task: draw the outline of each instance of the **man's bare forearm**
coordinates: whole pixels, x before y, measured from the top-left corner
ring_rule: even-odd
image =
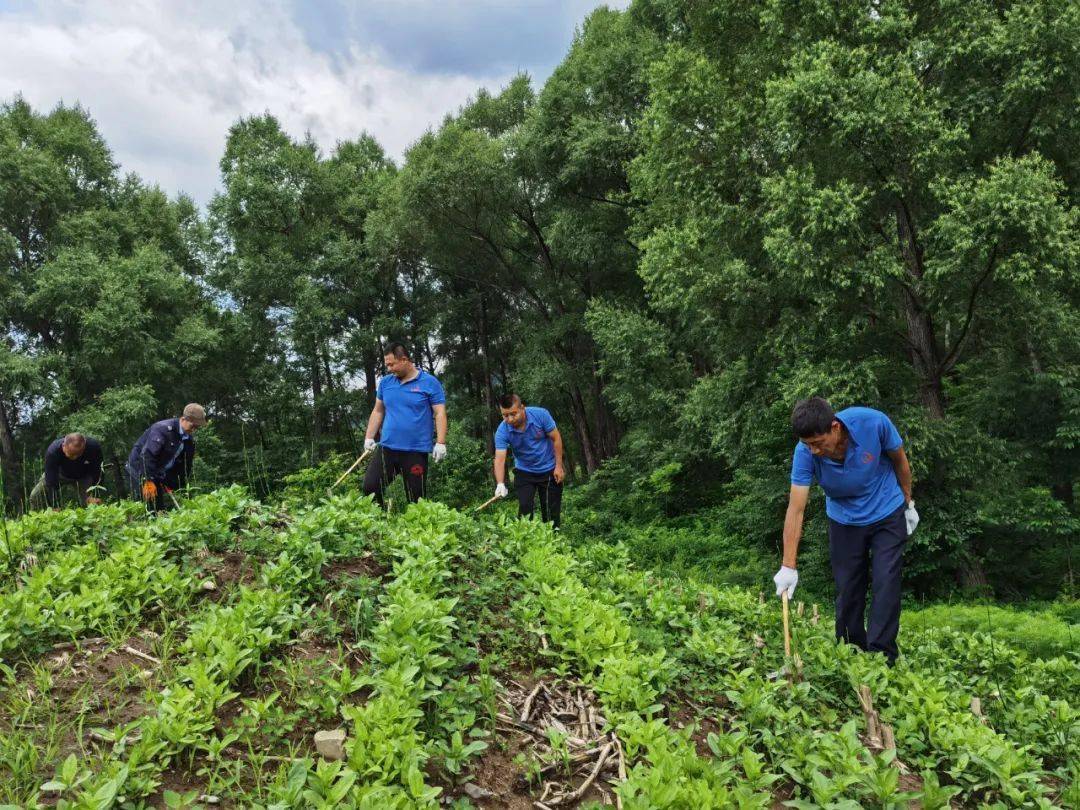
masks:
[[[383,414],[374,408],[370,415],[365,435],[365,439],[374,439],[376,435],[380,430],[383,419]]]
[[[905,456],[897,472],[898,482],[903,492],[906,503],[910,503],[913,499],[913,483],[910,465]]]
[[[893,451],[888,451],[888,455],[892,461],[898,483],[904,495],[905,503],[910,503],[913,499],[913,477],[909,461],[903,446]]]
[[[436,431],[436,442],[440,444],[445,444],[448,426],[447,414],[445,408],[436,409],[435,415]]]
[[[783,565],[793,569],[797,568],[797,555],[803,529],[804,517],[804,508],[789,504],[785,518],[783,533]]]

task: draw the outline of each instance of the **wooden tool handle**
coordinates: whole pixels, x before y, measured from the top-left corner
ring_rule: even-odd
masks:
[[[338,485],[358,466],[363,462],[372,451],[373,450],[365,450],[339,478],[328,490],[328,493],[332,491]]]
[[[484,509],[496,501],[501,497],[496,495],[477,507],[474,511],[478,512]]]
[[[782,607],[785,657],[791,657],[791,644],[789,610],[789,596],[787,590],[782,592]]]

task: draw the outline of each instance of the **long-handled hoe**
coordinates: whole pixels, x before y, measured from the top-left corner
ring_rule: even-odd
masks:
[[[801,659],[797,652],[793,652],[790,628],[789,601],[789,593],[785,590],[782,595],[782,606],[785,656],[788,680],[792,685],[802,679],[802,664]]]
[[[791,685],[802,679],[802,664],[801,659],[797,652],[793,652],[793,647],[790,626],[789,595],[786,590],[782,594],[782,609],[783,631],[785,665],[779,670],[768,674],[767,679],[774,680],[780,677],[786,677]]]
[[[496,495],[486,501],[474,509],[474,512],[479,512],[483,510],[496,501],[500,500],[500,496]]]
[[[331,495],[333,490],[371,454],[372,450],[365,450],[341,476],[334,483],[327,491],[328,495]]]

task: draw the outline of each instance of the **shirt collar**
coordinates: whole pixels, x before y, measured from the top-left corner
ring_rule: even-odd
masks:
[[[530,415],[527,407],[525,411],[526,418],[524,423],[520,429],[514,427],[508,424],[508,427],[512,430],[519,432],[524,432],[528,429],[529,425]]]
[[[189,434],[183,429],[181,421],[177,418],[177,425],[179,433],[181,440],[183,440],[189,437]]]
[[[861,446],[867,443],[863,441],[862,433],[862,427],[861,423],[858,427],[852,424],[852,420],[846,420],[838,416],[836,417],[845,427],[852,442],[856,445]]]

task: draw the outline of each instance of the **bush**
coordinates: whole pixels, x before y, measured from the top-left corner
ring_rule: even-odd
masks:
[[[979,632],[990,633],[994,639],[1022,649],[1037,657],[1047,658],[1075,651],[1080,640],[1080,626],[1076,620],[1080,612],[1080,601],[1055,603],[1047,609],[1029,609],[1005,607],[983,604],[941,604],[904,611],[903,624],[906,632],[945,627],[962,632]]]

